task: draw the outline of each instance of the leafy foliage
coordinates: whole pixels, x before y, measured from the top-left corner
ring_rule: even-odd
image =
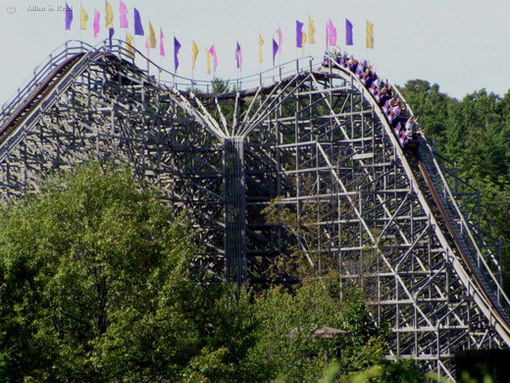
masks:
[[[228,283],[212,283],[202,275],[190,271],[191,260],[196,250],[185,220],[160,203],[158,193],[134,181],[127,169],[115,169],[93,164],[51,178],[41,185],[41,192],[4,208],[0,218],[0,382],[92,382],[96,381],[127,382],[167,381],[178,382],[273,382],[278,376],[286,382],[318,380],[324,374],[322,381],[337,381],[355,372],[377,371],[381,379],[396,370],[381,358],[385,348],[382,334],[374,328],[363,302],[357,297],[342,302],[334,291],[309,278],[291,292],[276,287],[256,296],[243,288],[240,293]],[[335,327],[349,332],[330,339],[312,335],[322,326]]]
[[[363,303],[358,301],[343,305],[330,296],[318,283],[309,282],[296,289],[295,294],[291,294],[277,287],[269,290],[256,301],[257,315],[262,324],[258,330],[259,340],[251,354],[256,359],[267,354],[272,369],[285,377],[285,382],[315,381],[333,360],[340,359],[340,373],[357,370],[380,360],[384,346],[367,315]],[[338,334],[330,339],[314,335],[315,331],[324,327],[331,327],[346,331],[346,334]]]
[[[246,294],[237,299],[235,292],[228,284],[209,285],[204,278],[189,271],[190,260],[195,250],[185,223],[159,202],[157,194],[135,183],[127,170],[102,169],[98,164],[79,168],[75,173],[56,177],[42,185],[41,192],[2,211],[0,221],[0,369],[3,381],[117,381],[134,382],[159,380],[206,382],[224,379],[231,381],[259,381],[260,366],[247,365],[244,357],[254,341],[252,329],[257,323]]]
[[[212,94],[219,95],[231,92],[232,90],[229,85],[229,81],[228,80],[224,80],[220,78],[214,77],[211,82],[212,86]]]
[[[422,382],[423,378],[416,364],[410,360],[394,363],[384,360],[383,355],[387,352],[384,339],[384,332],[375,328],[364,303],[358,294],[351,294],[348,298],[340,300],[326,288],[320,280],[305,280],[291,294],[280,287],[270,289],[256,299],[256,314],[261,324],[257,331],[258,341],[250,352],[250,359],[256,360],[267,356],[269,376],[279,376],[277,381],[288,382],[310,382],[319,380],[324,382]],[[319,336],[317,330],[326,327],[344,331],[331,337]]]

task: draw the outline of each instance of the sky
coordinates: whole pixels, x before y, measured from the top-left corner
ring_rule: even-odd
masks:
[[[158,48],[150,51],[151,59],[169,71],[173,71],[173,36],[181,42],[179,75],[207,80],[213,77],[206,72],[206,51],[214,43],[219,56],[216,77],[225,79],[254,74],[272,67],[272,39],[277,37],[275,31],[279,26],[285,36],[281,54],[277,56],[277,65],[303,56],[302,50],[295,47],[295,19],[305,23],[303,31],[308,32],[308,16],[314,20],[316,31],[316,45],[305,44],[304,55],[314,56],[317,63],[325,51],[325,26],[328,19],[337,27],[337,46],[360,59],[368,59],[374,64],[378,74],[394,84],[401,85],[412,79],[420,79],[439,84],[442,91],[457,99],[482,88],[503,96],[510,88],[510,0],[228,0],[124,0],[128,8],[129,31],[133,34],[133,7],[139,9],[147,36],[149,20],[154,26],[158,37],[160,27],[165,35],[166,57],[160,57]],[[68,0],[67,4],[73,8],[74,18],[71,30],[67,32],[64,27],[64,0],[0,0],[0,106],[12,98],[17,89],[29,81],[35,68],[47,59],[48,55],[68,40],[82,40],[92,45],[98,44],[107,36],[104,26],[105,0],[81,0],[89,16],[87,31],[81,31],[79,24],[80,0]],[[125,39],[125,31],[119,28],[119,0],[110,0],[115,16],[115,37]],[[365,48],[365,21],[374,22],[374,49]],[[92,23],[94,9],[101,11],[101,32],[97,38],[93,38]],[[345,18],[354,25],[354,46],[345,46]],[[236,70],[235,49],[237,41],[241,45],[243,56],[242,72]],[[200,48],[195,70],[191,71],[191,46],[193,40]],[[264,40],[264,63],[258,61],[258,43],[259,33]],[[137,49],[145,53],[145,37],[135,36]]]

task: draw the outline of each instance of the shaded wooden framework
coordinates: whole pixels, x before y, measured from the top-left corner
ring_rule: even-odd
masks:
[[[208,93],[209,85],[171,77],[162,80],[163,70],[140,69],[140,52],[130,53],[122,41],[113,46],[92,47],[67,45],[61,54],[53,56],[43,74],[4,110],[1,121],[0,172],[1,198],[6,202],[28,191],[37,191],[37,180],[54,170],[72,167],[91,158],[131,165],[137,175],[162,189],[166,200],[178,210],[185,208],[197,230],[202,251],[196,258],[196,266],[239,282],[265,283],[267,271],[277,255],[288,253],[291,246],[301,247],[311,265],[319,269],[325,261],[339,270],[341,286],[363,279],[376,323],[393,331],[389,359],[410,358],[420,361],[423,367],[453,378],[452,356],[459,350],[509,347],[508,329],[495,319],[498,308],[486,308],[477,286],[440,221],[414,162],[400,149],[379,108],[351,74],[301,60],[266,73],[251,89],[224,94]],[[268,224],[260,211],[278,196],[279,203],[301,219],[314,219],[319,231],[313,245],[275,225]],[[489,282],[480,289],[490,290],[504,307],[507,301],[495,278],[498,265],[484,252]],[[424,141],[421,151],[438,186],[443,176]],[[73,65],[63,65],[57,75],[54,69],[70,58]],[[24,106],[28,94],[40,94]]]

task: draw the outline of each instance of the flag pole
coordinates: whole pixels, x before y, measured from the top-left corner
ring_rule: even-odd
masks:
[[[261,34],[259,29],[259,39],[258,43],[259,53],[259,74],[261,73],[262,69],[262,63],[260,57],[260,52],[262,52],[262,46],[260,44],[260,40]]]
[[[80,2],[80,6],[79,21],[80,25],[79,30],[80,32],[79,33],[81,43],[83,41],[81,25],[81,9],[83,6],[81,0]]]
[[[149,37],[147,37],[145,45],[146,49],[146,58],[147,70],[147,74],[149,77],[150,69],[150,52]]]
[[[158,65],[160,69],[162,66],[161,62],[162,58],[161,54],[159,54],[158,61]],[[161,34],[162,28],[160,23],[160,42],[159,42],[161,46],[163,43],[163,41],[161,37]],[[159,72],[158,78],[158,82],[160,79],[160,73]],[[160,72],[160,70],[158,71]]]
[[[191,80],[191,86],[190,91],[193,92],[194,86],[194,73],[193,56],[193,52],[192,54],[192,61]],[[192,48],[193,50],[193,46],[194,42],[192,39]]]
[[[278,29],[280,33],[278,36],[279,36],[279,40],[278,55],[278,65],[280,68],[281,64],[281,58],[282,52],[283,38],[280,38],[280,37],[282,34],[281,30],[280,23],[278,25]]]

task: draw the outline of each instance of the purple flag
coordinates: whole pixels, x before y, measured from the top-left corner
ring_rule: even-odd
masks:
[[[346,20],[346,45],[353,45],[353,26],[351,22],[347,19]]]
[[[119,7],[120,24],[120,28],[128,28],[128,24],[127,13],[128,13],[126,4],[121,0],[120,0]]]
[[[135,8],[134,9],[134,25],[135,35],[139,35],[143,36],[144,34],[144,30],[142,24],[140,15],[139,11]]]
[[[179,63],[178,56],[181,45],[178,40],[174,37],[174,65],[175,71],[176,73],[179,65]]]
[[[99,11],[95,10],[94,11],[94,20],[93,27],[94,37],[97,37],[99,33],[100,29],[100,17],[101,15]]]
[[[303,47],[303,38],[302,29],[304,24],[301,22],[297,20],[296,21],[296,47],[301,48]]]
[[[114,33],[115,33],[114,28],[109,28],[109,44],[111,49],[113,45],[112,44],[112,40]]]
[[[235,52],[237,68],[241,70],[242,68],[242,62],[243,60],[241,47],[239,43],[237,42],[236,50]]]
[[[275,65],[275,59],[276,55],[279,50],[279,46],[273,38],[273,66]]]
[[[72,8],[67,5],[67,2],[65,5],[65,29],[70,31],[73,18],[73,15]]]

